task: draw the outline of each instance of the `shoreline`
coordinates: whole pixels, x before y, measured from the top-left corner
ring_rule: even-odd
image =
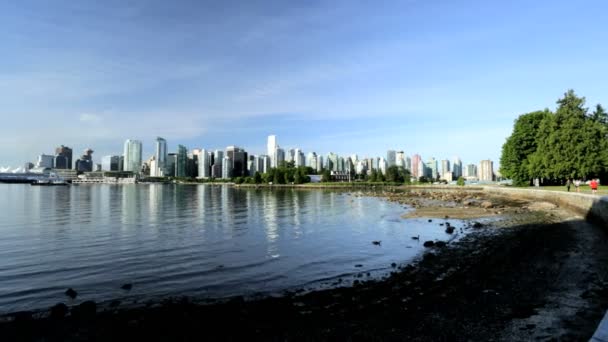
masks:
[[[99,312],[90,304],[73,307],[68,317],[57,313],[44,318],[35,318],[27,313],[13,314],[14,320],[0,324],[0,336],[23,337],[33,340],[42,337],[111,339],[126,336],[156,340],[184,338],[239,339],[255,337],[265,339],[327,340],[348,337],[364,339],[406,339],[417,340],[440,339],[496,339],[498,331],[506,339],[515,338],[542,337],[547,328],[567,339],[589,339],[603,314],[603,309],[608,305],[607,284],[601,282],[600,271],[593,275],[579,272],[586,284],[578,284],[577,295],[585,302],[581,309],[556,326],[547,327],[533,320],[550,301],[555,285],[552,279],[559,278],[570,258],[583,258],[579,251],[587,230],[574,229],[573,225],[588,224],[568,212],[556,207],[529,208],[531,203],[484,195],[465,206],[463,201],[472,201],[463,193],[458,195],[450,194],[430,195],[421,193],[414,197],[390,193],[358,193],[354,195],[382,197],[400,204],[415,205],[417,210],[435,211],[439,209],[458,211],[480,208],[484,201],[492,201],[492,208],[482,208],[498,218],[503,217],[502,222],[475,229],[456,242],[426,250],[413,264],[399,266],[386,280],[355,281],[355,286],[339,287],[302,294],[294,292],[282,296],[248,300],[238,297],[222,302],[202,304],[184,297],[157,303],[141,308],[112,308]],[[593,269],[608,258],[608,253],[600,247],[591,250],[597,258],[583,260]],[[598,227],[590,226],[589,230],[598,237],[605,237]],[[579,328],[567,328],[571,317]],[[531,320],[537,323],[521,323],[522,320]],[[442,220],[442,213],[433,217]]]

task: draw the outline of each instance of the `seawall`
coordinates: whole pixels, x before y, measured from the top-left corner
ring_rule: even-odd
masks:
[[[488,193],[516,198],[521,198],[529,200],[542,201],[550,202],[569,209],[581,215],[590,220],[595,221],[608,227],[608,196],[601,196],[571,192],[550,191],[546,190],[526,189],[486,186],[483,190]]]

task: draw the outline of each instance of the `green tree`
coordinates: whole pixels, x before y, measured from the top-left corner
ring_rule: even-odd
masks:
[[[425,176],[421,176],[418,178],[418,182],[421,183],[428,183],[429,181],[427,177]]]
[[[459,178],[458,176],[457,185],[459,186],[463,186],[465,185],[465,181],[464,177],[460,176]]]
[[[262,183],[262,177],[260,173],[256,171],[253,177],[253,181],[255,184],[259,184]]]
[[[330,182],[331,180],[331,174],[329,170],[326,169],[322,171],[321,178],[321,182]]]
[[[606,125],[608,124],[608,114],[601,105],[602,104],[597,104],[595,109],[594,111],[591,115],[591,119],[596,122]]]
[[[500,162],[500,171],[502,175],[513,180],[515,186],[520,186],[528,185],[534,176],[541,176],[531,168],[531,157],[537,149],[539,129],[542,122],[553,115],[547,108],[543,111],[538,111],[520,115],[515,121],[513,131],[510,137],[508,137],[502,148],[502,152]]]
[[[301,172],[296,172],[294,175],[294,184],[302,184],[303,182],[302,177],[300,173]]]

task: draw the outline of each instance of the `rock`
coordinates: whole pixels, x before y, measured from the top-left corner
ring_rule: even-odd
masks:
[[[128,291],[132,289],[132,284],[130,283],[128,283],[123,285],[122,284],[121,289],[126,290]]]
[[[75,299],[77,297],[78,293],[76,291],[71,288],[70,288],[65,291],[65,295],[66,295],[72,299]]]
[[[558,206],[554,204],[549,202],[532,202],[528,207],[528,209],[533,211],[550,210],[558,208],[556,207]]]
[[[446,242],[442,241],[436,241],[435,244],[436,247],[441,248],[446,246],[447,244]]]
[[[475,228],[479,228],[483,227],[483,224],[479,222],[477,222],[477,221],[473,223],[472,227]]]
[[[93,301],[86,301],[77,306],[72,308],[72,314],[74,317],[83,318],[91,318],[95,316],[97,307],[96,303]]]
[[[469,206],[473,205],[473,201],[469,200],[465,200],[461,203],[465,206]]]
[[[60,319],[64,318],[67,314],[69,310],[66,304],[62,303],[59,303],[50,308],[50,318],[53,319]]]
[[[456,228],[452,226],[448,226],[445,230],[446,233],[449,234],[453,234],[453,233],[455,229]]]
[[[396,263],[392,262],[394,263],[391,263],[391,267],[395,268],[397,266]]]
[[[432,222],[432,219],[428,219],[428,222]]]
[[[491,208],[495,205],[492,202],[488,201],[485,201],[481,202],[480,206],[483,208],[487,209],[490,208]]]
[[[425,241],[423,245],[423,246],[428,248],[429,247],[433,247],[435,245],[434,241],[428,240],[430,241]]]

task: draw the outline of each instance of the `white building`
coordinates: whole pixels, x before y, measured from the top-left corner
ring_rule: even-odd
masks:
[[[138,173],[141,169],[142,163],[142,145],[141,141],[129,139],[125,141],[124,148],[124,164],[123,171],[130,171]]]
[[[479,166],[479,176],[479,180],[482,181],[493,181],[493,162],[490,160],[481,160]]]
[[[305,157],[303,152],[299,149],[295,149],[294,153],[294,157],[295,167],[305,166]]]
[[[39,155],[37,160],[36,167],[45,168],[53,168],[54,166],[54,156],[50,155],[40,154],[42,155]]]
[[[167,148],[167,143],[165,139],[158,136],[156,140],[155,153],[155,157],[156,163],[155,167],[150,166],[150,170],[151,176],[158,177],[163,177],[167,172],[166,167],[167,169],[167,157],[168,153]]]
[[[201,179],[207,179],[211,177],[211,158],[210,151],[204,150],[206,149],[201,149],[198,158],[198,178]]]
[[[383,158],[380,158],[379,163],[379,170],[382,174],[386,174],[386,171],[389,166],[387,161]]]
[[[232,170],[233,168],[232,163],[232,159],[230,158],[231,157],[225,156],[222,162],[222,177],[220,178],[227,179],[228,179],[232,177]]]
[[[277,150],[279,147],[277,143],[277,140],[275,135],[269,135],[267,139],[267,154],[271,161],[271,167],[277,167],[276,161],[276,154]]]

